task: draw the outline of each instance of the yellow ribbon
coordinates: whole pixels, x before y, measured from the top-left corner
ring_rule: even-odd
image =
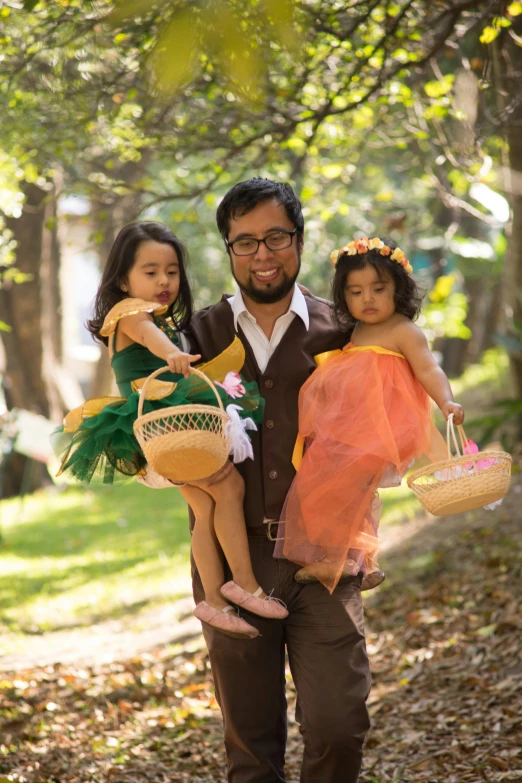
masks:
[[[296,472],[299,468],[302,461],[304,451],[305,439],[299,432],[295,443],[292,455],[292,464]],[[313,357],[318,367],[325,363],[329,359],[342,353],[341,349],[335,349],[318,354]]]
[[[387,355],[395,356],[399,358],[406,358],[401,354],[384,348],[380,346],[372,345],[366,346],[354,346],[342,351],[347,354],[351,353],[369,351],[380,354]]]
[[[342,353],[341,349],[335,349],[318,354],[314,356],[314,361],[316,362],[317,366],[321,366],[325,362],[332,357],[333,357]]]
[[[76,432],[84,419],[91,417],[99,413],[103,408],[112,403],[125,402],[125,398],[113,396],[104,396],[106,397],[92,398],[87,400],[81,405],[70,411],[65,417],[63,423],[64,427],[64,431],[69,433]]]
[[[213,381],[223,382],[226,375],[230,372],[240,372],[245,362],[245,349],[239,337],[235,336],[233,342],[225,349],[213,359],[205,363],[196,365],[197,369],[203,372]]]
[[[294,447],[292,455],[292,464],[295,470],[298,471],[302,461],[304,451],[304,447],[305,441],[304,437],[298,434]]]

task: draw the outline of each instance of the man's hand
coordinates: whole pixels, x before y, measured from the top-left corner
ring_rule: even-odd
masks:
[[[200,354],[193,355],[182,352],[176,349],[169,353],[165,359],[171,371],[182,375],[187,378],[190,374],[190,365],[195,362],[199,361],[202,358]]]
[[[203,489],[219,483],[228,477],[234,469],[234,464],[228,459],[224,466],[215,473],[210,476],[198,481],[193,481],[189,482],[191,486],[199,487]]]

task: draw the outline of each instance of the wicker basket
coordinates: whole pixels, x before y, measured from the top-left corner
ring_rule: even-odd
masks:
[[[467,440],[462,426],[457,427],[460,443],[460,449],[453,423],[453,415],[449,415],[447,426],[448,459],[430,464],[412,473],[407,480],[408,486],[416,495],[425,509],[435,516],[444,516],[463,512],[488,505],[503,498],[507,492],[510,484],[511,468],[511,455],[502,451],[485,451],[474,454],[464,454],[464,447]],[[454,444],[456,456],[452,456],[450,438]]]
[[[163,477],[178,483],[200,480],[213,474],[225,464],[231,448],[230,438],[226,434],[225,426],[229,419],[217,390],[211,380],[199,370],[191,368],[190,372],[199,376],[210,386],[216,396],[217,406],[192,404],[167,407],[143,415],[143,407],[146,396],[147,384],[160,374],[169,370],[168,366],[151,373],[141,390],[137,418],[133,426],[135,435],[151,468]]]

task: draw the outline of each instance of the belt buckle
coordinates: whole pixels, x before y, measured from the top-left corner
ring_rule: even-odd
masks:
[[[263,523],[267,526],[266,533],[268,540],[274,542],[281,540],[283,540],[283,537],[273,537],[272,532],[272,525],[279,525],[279,520],[264,520]]]

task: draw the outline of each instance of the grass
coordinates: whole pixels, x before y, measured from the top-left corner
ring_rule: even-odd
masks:
[[[0,547],[0,620],[11,639],[26,640],[28,635],[63,629],[84,628],[101,621],[122,618],[139,624],[140,613],[149,608],[166,604],[187,591],[189,572],[189,535],[185,503],[175,490],[153,491],[134,483],[118,487],[90,489],[72,488],[62,491],[54,488],[36,493],[22,501],[18,498],[0,502],[0,528],[4,537]],[[467,369],[461,378],[452,383],[456,398],[464,404],[468,419],[481,415],[484,406],[504,395],[507,384],[507,358],[502,351],[495,349],[486,353],[483,362]],[[383,503],[382,525],[393,525],[412,518],[423,510],[405,484],[400,487],[380,491]]]
[[[189,572],[189,533],[185,503],[177,491],[153,491],[134,483],[115,488],[43,490],[25,499],[14,499],[0,503],[0,519],[3,536],[0,577],[0,619],[12,632],[35,633],[89,625],[96,622],[138,612],[146,606],[168,601],[186,589]]]

